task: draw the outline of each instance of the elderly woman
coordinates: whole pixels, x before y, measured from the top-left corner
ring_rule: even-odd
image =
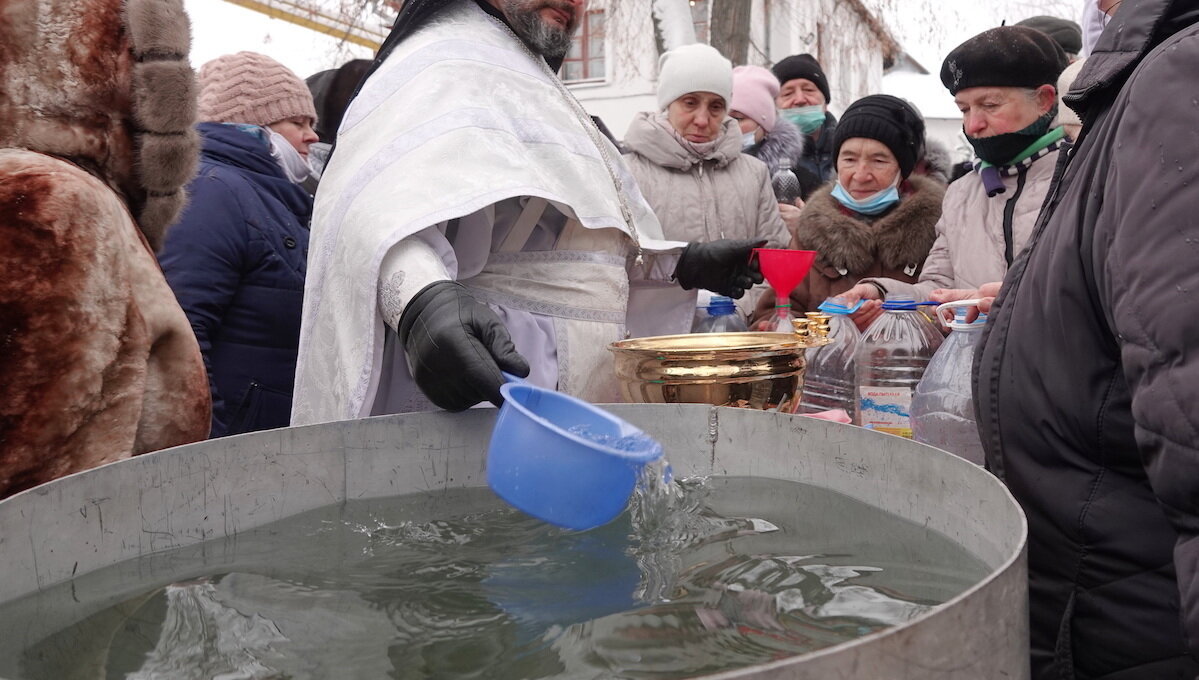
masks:
[[[862,327],[881,311],[877,301],[889,294],[909,295],[919,300],[940,300],[946,297],[945,289],[977,289],[985,283],[1000,281],[1027,242],[1052,181],[1063,129],[1051,125],[1057,113],[1056,80],[1067,64],[1065,55],[1056,42],[1042,32],[1022,26],[1006,26],[985,31],[952,50],[942,66],[941,78],[963,114],[964,131],[979,160],[974,172],[951,184],[947,191],[934,245],[916,283],[893,277],[870,278],[845,293],[846,300],[870,299],[854,319]]]
[[[761,240],[771,247],[785,247],[789,239],[778,209],[766,166],[760,161],[742,153],[742,138],[737,121],[727,115],[732,92],[732,64],[708,45],[694,44],[673,49],[661,56],[658,96],[659,112],[637,114],[623,140],[628,150],[626,159],[644,197],[659,218],[666,239],[682,241],[712,241],[725,238]],[[748,294],[738,302],[745,314],[751,309],[753,296]]]
[[[315,179],[307,163],[308,146],[319,139],[312,128],[317,119],[312,96],[304,82],[282,64],[262,54],[242,52],[213,59],[200,68],[198,109],[203,153],[198,173],[189,186],[191,201],[179,223],[170,231],[158,260],[198,339],[208,369],[213,403],[212,433],[214,437],[289,425],[305,279],[309,224],[314,198],[301,186]]]
[[[789,231],[794,233],[803,203],[802,196],[810,195],[813,183],[820,185],[814,174],[802,170],[801,164],[804,152],[804,136],[794,124],[778,114],[775,103],[780,86],[776,77],[767,69],[757,66],[740,66],[733,69],[733,88],[730,116],[737,120],[742,136],[742,151],[764,162],[772,175],[781,171],[791,170],[796,176],[795,198],[779,201],[780,214]]]
[[[938,181],[911,173],[924,152],[924,124],[918,113],[904,100],[886,95],[871,95],[854,102],[844,113],[834,134],[833,147],[836,160],[836,179],[811,197],[801,213],[791,247],[817,251],[817,259],[809,275],[791,292],[791,311],[794,316],[813,310],[826,299],[843,293],[865,276],[886,276],[910,283],[917,282],[922,265],[935,239],[935,226],[940,215],[944,189]],[[761,296],[753,320],[759,324],[771,320],[776,302],[773,290]]]

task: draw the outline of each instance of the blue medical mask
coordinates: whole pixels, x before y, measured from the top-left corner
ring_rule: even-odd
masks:
[[[750,131],[752,132],[743,133],[742,138],[742,151],[745,151],[753,147],[757,142],[755,138],[756,131]]]
[[[895,182],[889,187],[861,200],[855,199],[838,181],[831,195],[840,203],[847,208],[860,214],[871,216],[877,215],[889,209],[899,202],[900,198],[898,190],[899,176],[897,175]]]
[[[805,134],[809,134],[817,130],[824,124],[826,117],[825,111],[821,105],[808,106],[784,109],[780,112],[782,116],[794,124]]]

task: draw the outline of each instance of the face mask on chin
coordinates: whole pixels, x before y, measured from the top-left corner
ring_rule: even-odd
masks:
[[[824,124],[826,117],[823,107],[819,105],[799,107],[785,109],[780,112],[782,116],[794,124],[805,134],[810,134],[818,129]]]
[[[746,151],[754,147],[757,142],[755,138],[756,136],[756,131],[750,131],[742,134],[742,150]]]
[[[974,138],[967,135],[967,139],[980,159],[992,165],[1001,166],[1008,164],[1049,131],[1051,123],[1056,115],[1057,109],[1056,106],[1024,129],[1014,132],[979,138]]]
[[[843,186],[838,179],[831,196],[848,209],[863,215],[874,216],[886,211],[899,202],[900,198],[898,188],[901,177],[898,172],[896,178],[890,186],[864,199],[855,199]]]

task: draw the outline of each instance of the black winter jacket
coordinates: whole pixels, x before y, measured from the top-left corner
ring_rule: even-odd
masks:
[[[1199,676],[1199,297],[1199,29],[1199,4],[1192,0],[1124,0],[1066,100],[1083,113],[1084,131],[1056,188],[1052,191],[1027,250],[1010,270],[976,361],[976,404],[988,466],[1005,481],[1028,515],[1032,670],[1034,679],[1164,680]]]

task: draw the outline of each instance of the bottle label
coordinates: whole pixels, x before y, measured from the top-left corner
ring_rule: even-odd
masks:
[[[859,391],[858,409],[860,416],[860,424],[865,428],[912,439],[913,435],[911,424],[910,411],[913,390],[909,388],[862,386]]]

